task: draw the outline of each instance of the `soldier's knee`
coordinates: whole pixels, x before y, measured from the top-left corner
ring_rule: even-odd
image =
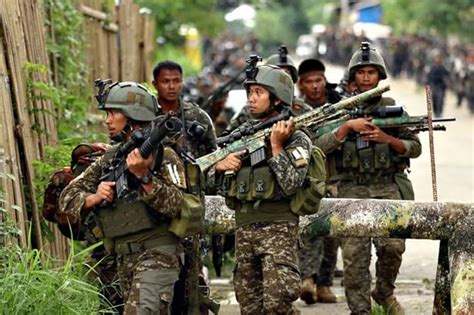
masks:
[[[405,250],[405,244],[404,240],[399,240],[391,239],[386,242],[377,248],[377,256],[382,257],[388,258],[401,259],[403,254]]]
[[[269,265],[270,267],[265,277],[265,294],[268,296],[264,298],[266,307],[277,310],[279,306],[285,308],[285,305],[290,305],[293,301],[297,300],[300,294],[300,286],[301,280],[299,271],[297,265],[290,261],[283,259],[276,259],[269,257],[272,261]]]
[[[147,270],[136,274],[138,294],[137,309],[146,314],[163,313],[164,310],[167,310],[172,300],[174,283],[178,280],[178,270]]]

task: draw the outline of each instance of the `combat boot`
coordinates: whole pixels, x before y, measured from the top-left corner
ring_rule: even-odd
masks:
[[[305,303],[309,305],[312,304],[316,303],[317,299],[317,289],[316,285],[312,276],[305,278],[302,283],[300,297],[301,300],[305,301]]]
[[[330,289],[330,287],[317,287],[317,301],[321,303],[337,303],[337,299],[333,292]]]
[[[397,300],[395,296],[393,294],[388,297],[384,299],[380,299],[377,294],[375,290],[371,290],[371,295],[375,302],[383,307],[384,311],[389,315],[405,315],[405,312],[403,308]]]

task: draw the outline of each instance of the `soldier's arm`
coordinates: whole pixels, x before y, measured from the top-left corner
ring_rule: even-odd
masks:
[[[285,143],[284,150],[279,153],[268,160],[269,165],[276,177],[278,184],[285,195],[290,196],[296,193],[297,189],[302,186],[307,174],[312,146],[310,138],[304,133],[300,131],[295,131],[290,139]]]
[[[326,154],[328,154],[332,152],[341,146],[341,145],[345,142],[338,139],[337,138],[334,132],[329,132],[317,138],[313,139],[313,145],[317,146],[318,147]]]
[[[142,189],[140,190],[143,201],[149,205],[153,209],[159,213],[170,218],[179,217],[184,201],[181,189],[186,188],[184,166],[182,161],[179,157],[176,152],[168,148],[165,151],[165,152],[161,166],[157,172],[153,172],[152,181],[150,189]]]
[[[402,153],[401,156],[403,157],[412,158],[416,158],[420,156],[422,152],[421,142],[420,141],[418,136],[407,128],[400,128],[399,131],[399,138],[400,140],[403,144],[406,150],[403,155]]]
[[[103,164],[103,157],[101,157],[84,171],[84,172],[73,180],[61,193],[59,201],[59,211],[62,212],[67,213],[72,225],[73,224],[79,221],[81,212],[86,205],[86,199],[90,196],[96,193],[100,182],[100,177]]]

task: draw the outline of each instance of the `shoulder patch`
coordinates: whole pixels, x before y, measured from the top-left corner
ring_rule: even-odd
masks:
[[[186,189],[186,185],[185,170],[183,164],[181,160],[175,151],[168,147],[165,147],[163,155],[163,172],[162,176],[167,180],[175,185],[179,188]]]
[[[301,167],[305,166],[309,164],[309,153],[306,149],[301,146],[297,146],[289,149],[288,152],[296,167]]]

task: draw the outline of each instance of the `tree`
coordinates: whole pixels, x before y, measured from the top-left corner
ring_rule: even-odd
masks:
[[[161,36],[170,41],[178,44],[182,39],[179,35],[179,30],[182,25],[188,25],[197,28],[202,35],[213,37],[222,31],[225,27],[224,12],[217,10],[216,0],[183,0],[179,1],[171,0],[136,0],[136,3],[142,7],[147,7],[151,10],[156,22],[156,32],[157,36]]]
[[[442,0],[438,1],[426,0],[419,0],[415,1],[407,0],[382,0],[382,4],[384,11],[384,22],[394,28],[395,32],[424,33],[439,35],[445,37],[449,35],[455,35],[466,41],[472,41],[474,38],[474,28],[471,27],[474,23],[474,6],[471,0]]]

